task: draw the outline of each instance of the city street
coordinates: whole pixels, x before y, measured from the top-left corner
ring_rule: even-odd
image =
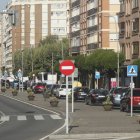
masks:
[[[48,135],[58,128],[62,126],[64,124],[64,120],[58,115],[54,113],[44,110],[25,104],[8,98],[4,97],[1,96],[0,101],[0,125],[0,139],[3,140],[14,140],[18,139],[23,140],[37,140],[44,136]]]
[[[121,140],[122,139],[127,139],[132,138],[130,139],[135,140],[140,139],[140,134],[139,136],[140,129],[140,125],[137,121],[136,117],[135,116],[131,117],[129,113],[122,112],[117,108],[116,108],[111,111],[104,111],[103,107],[101,106],[93,106],[87,105],[86,106],[84,102],[75,102],[74,105],[74,113],[71,112],[71,103],[69,103],[69,135],[66,134],[66,132],[65,127],[56,133],[50,136],[50,140],[55,140],[59,138],[59,136],[61,140],[66,140],[69,136],[74,138],[71,139],[76,139],[73,137],[80,137],[80,139],[87,137],[87,139],[94,139],[99,138],[97,139],[102,139],[102,137],[107,137],[106,139],[110,138],[108,137],[118,138],[118,133]],[[36,98],[34,101],[28,101],[26,95],[27,97],[26,93],[21,93],[17,96],[13,98],[32,104],[36,105],[45,109],[47,109],[58,112],[59,113],[64,117],[65,117],[65,99],[61,99],[60,98],[58,107],[51,107],[48,101],[48,99],[44,102],[43,96],[39,94],[35,94]],[[5,93],[0,95],[5,96],[12,98],[14,97],[9,93]],[[133,114],[135,115],[139,115],[140,113],[138,112]],[[44,140],[48,138],[46,137],[45,136]]]

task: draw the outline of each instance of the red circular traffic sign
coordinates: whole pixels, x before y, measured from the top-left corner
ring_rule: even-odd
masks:
[[[61,62],[59,66],[59,69],[61,73],[67,76],[72,74],[74,72],[75,68],[75,67],[74,63],[70,60],[65,60]]]

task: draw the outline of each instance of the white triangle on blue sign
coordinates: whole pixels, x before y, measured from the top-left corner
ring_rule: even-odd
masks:
[[[137,73],[133,66],[132,66],[129,71],[128,73],[131,74],[136,74]]]

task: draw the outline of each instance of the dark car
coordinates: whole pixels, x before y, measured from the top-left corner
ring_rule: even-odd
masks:
[[[120,104],[120,111],[123,111],[130,112],[131,106],[131,89],[129,89],[127,93],[125,93],[121,99]],[[133,88],[133,96],[132,98],[133,100],[132,99],[133,103],[132,105],[134,110],[137,109],[135,110],[140,110],[140,88]]]
[[[129,89],[129,87],[113,87],[115,88],[111,88],[109,94],[110,97],[113,104],[113,106],[120,106],[120,102],[122,95],[126,93]]]
[[[74,101],[81,100],[85,100],[86,97],[88,92],[89,92],[89,88],[85,87],[76,87],[73,89],[74,97]]]
[[[85,103],[88,104],[92,105],[95,104],[102,104],[103,101],[105,101],[108,95],[109,91],[106,89],[91,89],[87,95],[85,99]]]
[[[58,84],[51,84],[47,85],[47,90],[50,90],[51,94],[57,97],[59,96],[59,91],[60,85]]]
[[[46,83],[36,83],[33,89],[34,93],[44,93],[46,90]]]

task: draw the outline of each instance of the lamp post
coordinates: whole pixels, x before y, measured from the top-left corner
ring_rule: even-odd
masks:
[[[22,50],[22,93],[23,91],[23,70],[24,72],[23,65],[23,52],[24,50],[22,48],[21,52]]]
[[[111,15],[103,15],[106,17],[112,17],[114,19],[115,25],[116,34],[117,44],[117,85],[119,88],[119,74],[120,70],[119,63],[119,46],[118,41],[117,37],[118,39],[117,32],[118,32],[117,29],[117,22],[115,16]]]
[[[30,49],[31,51],[31,61],[32,73],[34,69],[33,62],[33,47],[32,44]]]

